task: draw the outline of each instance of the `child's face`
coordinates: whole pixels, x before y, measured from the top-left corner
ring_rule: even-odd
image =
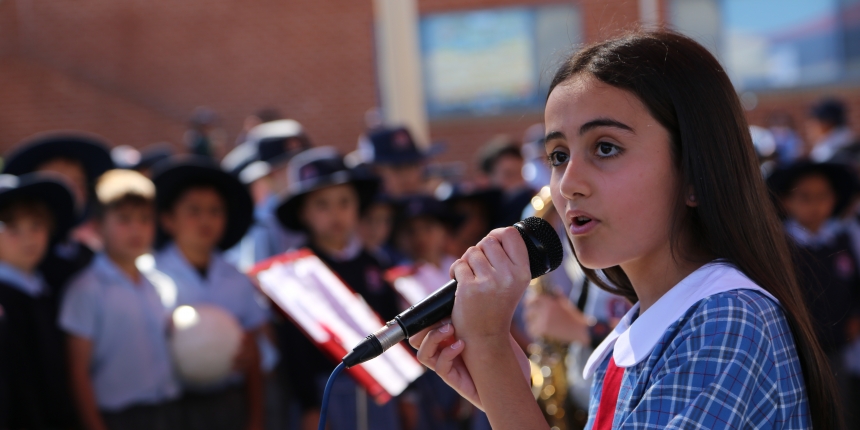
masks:
[[[390,236],[393,223],[393,211],[390,205],[384,204],[373,204],[366,212],[363,216],[359,225],[359,234],[361,235],[363,243],[370,249],[374,249],[384,245]]]
[[[490,175],[491,182],[496,186],[506,191],[512,191],[522,186],[525,182],[522,176],[522,170],[524,162],[521,158],[511,155],[506,155],[497,159]]]
[[[355,187],[349,184],[343,184],[324,188],[314,191],[305,196],[301,209],[300,218],[311,234],[313,238],[329,243],[342,243],[349,239],[356,231],[359,215],[359,197]]]
[[[783,205],[786,209],[788,216],[796,220],[800,225],[809,230],[817,231],[831,215],[836,203],[836,196],[829,182],[825,177],[816,174],[804,177],[797,181],[793,190],[783,201]]]
[[[181,248],[189,247],[201,250],[211,250],[216,246],[223,236],[227,221],[226,205],[221,195],[214,188],[191,188],[183,193],[176,201],[171,211],[161,215],[161,221],[165,230]]]
[[[418,217],[409,221],[406,226],[405,233],[408,237],[407,243],[410,245],[410,255],[414,260],[435,262],[441,257],[445,250],[448,238],[448,234],[444,225],[434,218],[428,217]]]
[[[424,186],[423,165],[419,163],[399,165],[381,165],[377,166],[376,171],[382,180],[385,191],[392,196],[398,197],[421,192]]]
[[[563,220],[580,263],[587,268],[600,269],[620,265],[663,261],[671,252],[669,241],[672,218],[678,207],[677,199],[679,183],[678,174],[673,162],[668,131],[650,115],[642,102],[630,93],[603,83],[587,74],[571,79],[555,88],[549,96],[545,116],[547,134],[546,149],[552,166],[551,189],[553,204]]]
[[[99,223],[99,231],[104,241],[106,252],[113,258],[125,261],[131,261],[150,251],[155,233],[155,210],[152,204],[123,204],[106,211]]]
[[[45,220],[38,217],[18,216],[12,221],[0,226],[0,260],[20,270],[27,272],[32,272],[46,253],[50,237],[50,227]]]

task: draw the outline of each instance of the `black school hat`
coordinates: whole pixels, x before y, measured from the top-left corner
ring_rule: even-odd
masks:
[[[0,207],[19,199],[37,199],[43,201],[48,207],[54,219],[54,230],[52,234],[52,240],[57,240],[66,237],[69,231],[75,224],[76,217],[74,197],[69,189],[60,181],[42,173],[30,173],[20,176],[5,174],[0,175]]]
[[[253,164],[262,165],[258,162],[266,163],[270,169],[278,167],[286,163],[295,155],[313,146],[307,136],[303,127],[299,122],[291,119],[283,119],[260,124],[249,130],[245,141],[228,153],[222,161],[222,168],[235,176],[239,177],[245,183],[250,183],[268,174],[267,170],[261,177],[258,173],[263,171],[258,168],[245,169]]]
[[[108,146],[102,138],[93,134],[78,132],[49,132],[36,135],[23,141],[14,147],[8,154],[6,158],[3,173],[15,175],[21,175],[35,171],[44,162],[57,158],[68,158],[80,161],[84,168],[89,183],[91,188],[98,177],[114,167]]]
[[[182,157],[174,157],[154,166],[152,180],[156,187],[156,202],[159,212],[169,209],[182,192],[192,186],[201,185],[210,185],[215,187],[225,199],[227,211],[227,224],[223,236],[217,246],[222,251],[230,248],[240,241],[250,227],[253,221],[254,204],[248,191],[236,178],[224,171],[215,163],[206,157],[190,156]],[[156,242],[156,248],[162,248],[169,240],[169,236],[159,227]]]
[[[496,227],[500,226],[501,213],[503,208],[504,194],[501,189],[493,187],[472,187],[461,184],[455,184],[447,182],[443,182],[434,190],[434,196],[439,200],[444,202],[453,208],[461,201],[475,201],[485,208],[487,216],[487,223],[492,227]]]
[[[445,144],[441,142],[432,142],[428,148],[420,148],[407,128],[402,127],[378,127],[370,130],[366,133],[359,136],[358,149],[346,155],[345,160],[349,167],[365,165],[405,165],[422,163],[445,151]]]
[[[343,158],[333,147],[317,147],[305,151],[292,158],[288,164],[287,171],[290,184],[288,190],[282,197],[276,212],[278,219],[284,227],[294,230],[303,230],[304,228],[299,218],[299,211],[304,198],[308,193],[331,186],[350,183],[355,186],[359,194],[360,208],[362,212],[373,200],[379,187],[379,180],[375,177],[369,175],[362,171],[346,168]]]
[[[824,176],[831,185],[836,195],[836,202],[831,216],[840,215],[850,204],[852,199],[858,190],[858,180],[853,170],[848,166],[835,163],[815,163],[803,161],[775,170],[767,179],[767,184],[776,196],[783,197],[790,193],[801,178],[816,174]]]
[[[450,206],[434,197],[427,195],[415,195],[406,197],[399,202],[399,222],[404,223],[415,218],[426,217],[435,219],[448,228],[455,230],[460,226],[465,219],[465,217],[454,212]]]

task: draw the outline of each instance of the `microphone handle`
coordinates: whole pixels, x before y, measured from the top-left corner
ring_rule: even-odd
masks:
[[[383,328],[368,336],[343,358],[343,363],[349,368],[378,356],[396,344],[414,335],[446,317],[452,313],[457,286],[457,280],[451,280],[422,301],[406,310],[387,323]]]
[[[420,302],[398,315],[395,319],[404,331],[405,337],[410,338],[419,332],[448,316],[452,314],[457,286],[457,281],[453,279]]]

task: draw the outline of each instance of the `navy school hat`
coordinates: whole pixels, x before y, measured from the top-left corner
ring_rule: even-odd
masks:
[[[447,182],[443,182],[435,189],[434,194],[436,198],[444,202],[453,208],[461,201],[472,201],[476,202],[485,208],[487,224],[493,227],[500,226],[500,220],[503,207],[504,195],[503,190],[493,187],[484,187],[480,188],[467,186],[462,184],[454,184]]]
[[[246,168],[257,162],[266,162],[270,168],[275,168],[287,162],[295,155],[311,147],[312,145],[300,123],[290,119],[267,122],[256,126],[249,131],[245,141],[227,154],[222,161],[222,168],[235,176],[242,177],[245,184],[261,178],[252,172],[262,172],[262,170],[245,171]]]
[[[373,200],[379,187],[379,180],[363,171],[347,168],[341,155],[332,147],[317,147],[302,152],[291,159],[288,165],[289,188],[282,197],[276,212],[278,219],[284,227],[294,230],[300,230],[304,229],[299,217],[299,211],[305,196],[310,192],[331,186],[350,183],[356,187],[359,196],[360,208],[362,212]]]
[[[52,234],[52,241],[64,238],[74,225],[77,218],[75,210],[74,198],[71,192],[63,183],[47,174],[41,173],[30,173],[20,176],[5,174],[0,175],[0,208],[19,199],[37,199],[44,202],[48,207],[54,219],[54,230]]]
[[[360,141],[360,147],[358,152],[362,153],[363,162],[377,164],[398,165],[419,163],[426,160],[430,156],[442,150],[441,145],[434,145],[429,152],[425,152],[419,147],[406,127],[382,127],[369,131],[365,137]]]
[[[182,192],[193,186],[206,185],[214,186],[220,193],[225,200],[227,212],[227,222],[223,236],[217,246],[222,251],[230,248],[240,241],[252,224],[254,207],[253,201],[248,191],[238,179],[223,170],[216,164],[206,157],[192,156],[177,156],[155,165],[152,180],[156,187],[156,202],[159,212],[169,209],[175,202]],[[156,242],[156,248],[161,248],[169,241],[169,237],[159,226]]]
[[[91,188],[94,184],[96,179],[104,173],[114,167],[108,146],[103,139],[93,134],[78,132],[49,132],[36,135],[23,141],[14,147],[8,154],[6,158],[3,173],[15,175],[21,175],[35,171],[42,164],[50,160],[58,158],[67,158],[81,161]]]
[[[398,204],[399,209],[399,214],[398,218],[401,224],[416,218],[427,217],[435,219],[445,226],[453,230],[457,229],[466,218],[461,215],[455,213],[450,206],[434,197],[427,195],[413,195],[402,199]]]

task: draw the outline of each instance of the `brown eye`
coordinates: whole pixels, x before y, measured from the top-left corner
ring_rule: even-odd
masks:
[[[548,157],[549,163],[553,166],[559,166],[565,163],[569,160],[569,156],[565,153],[560,151],[553,151]]]
[[[603,142],[599,142],[597,149],[597,155],[602,158],[609,158],[620,154],[620,148],[614,144]]]

